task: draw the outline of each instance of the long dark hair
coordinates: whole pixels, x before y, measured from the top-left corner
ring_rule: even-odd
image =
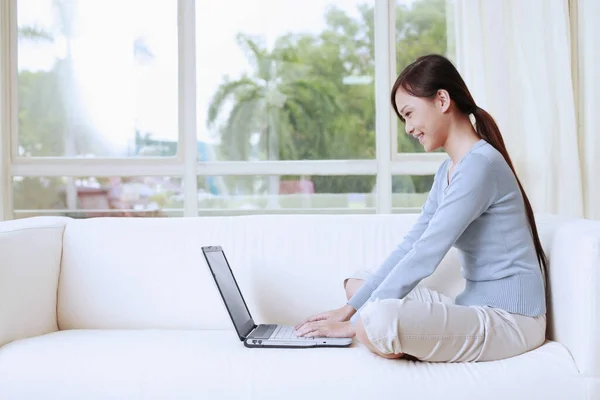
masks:
[[[492,145],[504,158],[514,174],[523,197],[526,213],[534,243],[538,260],[544,281],[544,286],[547,290],[548,279],[547,274],[547,259],[539,238],[532,208],[527,196],[516,173],[497,124],[491,115],[481,108],[477,106],[463,79],[451,61],[440,55],[433,54],[420,57],[403,70],[393,86],[391,93],[391,102],[394,110],[400,119],[404,121],[398,110],[396,102],[396,93],[400,87],[413,96],[423,98],[433,98],[441,88],[446,90],[457,108],[466,115],[473,114],[475,118],[475,128],[478,135]]]

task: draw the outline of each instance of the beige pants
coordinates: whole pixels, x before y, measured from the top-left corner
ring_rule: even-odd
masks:
[[[369,302],[359,311],[367,336],[378,351],[384,354],[406,354],[423,361],[440,362],[466,362],[489,361],[512,357],[537,348],[545,342],[546,316],[530,317],[510,313],[501,309],[484,306],[465,306],[457,305],[448,297],[418,284],[404,299],[388,299]],[[370,273],[366,271],[359,271],[348,278],[367,279]]]

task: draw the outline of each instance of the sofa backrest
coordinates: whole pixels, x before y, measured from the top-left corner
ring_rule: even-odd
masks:
[[[202,254],[200,246],[211,245],[223,246],[256,323],[293,324],[314,313],[342,306],[346,300],[341,281],[357,269],[375,269],[402,239],[417,218],[415,214],[397,215],[272,215],[159,219],[127,219],[109,218],[69,221],[64,234],[62,266],[58,294],[58,323],[60,329],[80,328],[135,329],[232,329],[231,323]],[[426,285],[453,297],[464,288],[456,251],[452,248],[434,274],[425,280]],[[539,223],[542,239],[548,241],[556,224],[550,219]]]
[[[62,238],[65,225],[70,219],[57,217],[37,217],[27,219],[2,222],[0,226],[0,346],[15,340],[27,338],[57,331],[56,303],[62,246]]]
[[[410,227],[416,216],[412,215],[284,215],[266,216],[209,217],[164,219],[126,219],[108,218],[71,221],[65,230],[61,276],[58,294],[58,319],[60,328],[188,328],[231,329],[231,324],[201,251],[201,245],[222,245],[256,322],[292,323],[312,313],[343,305],[345,301],[342,280],[358,268],[375,269]],[[447,281],[449,290],[454,287]]]

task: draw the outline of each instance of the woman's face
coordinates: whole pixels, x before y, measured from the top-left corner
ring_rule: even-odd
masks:
[[[445,111],[447,108],[444,97],[448,94],[444,91],[439,91],[435,98],[431,99],[412,96],[403,89],[399,88],[396,94],[396,104],[401,116],[405,119],[405,128],[406,134],[415,137],[424,148],[426,152],[431,152],[443,146],[447,138],[447,130],[448,124],[447,115]]]

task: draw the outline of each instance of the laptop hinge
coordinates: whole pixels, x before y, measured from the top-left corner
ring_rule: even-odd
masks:
[[[258,325],[254,325],[250,331],[249,330],[248,334],[243,337],[243,340],[245,340],[249,338],[258,327]]]

